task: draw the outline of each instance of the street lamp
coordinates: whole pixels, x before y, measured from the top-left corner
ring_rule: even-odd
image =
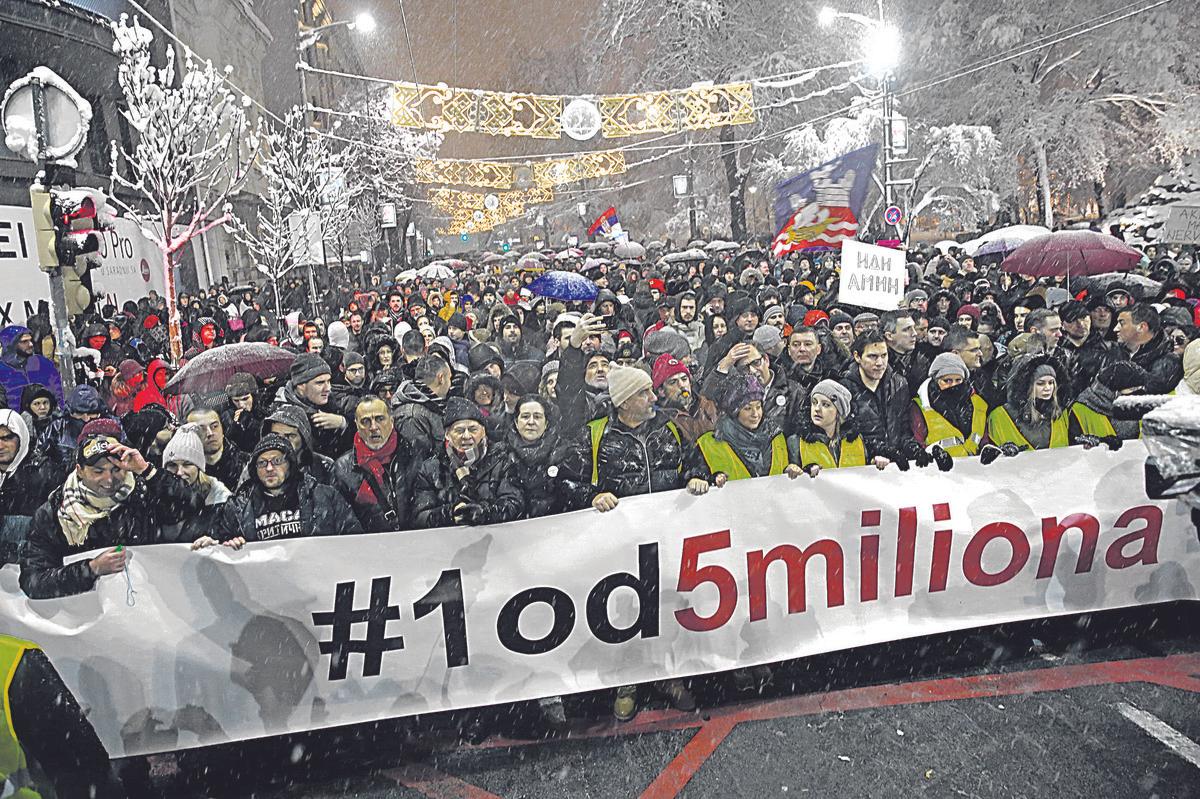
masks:
[[[827,6],[818,11],[818,22],[828,28],[836,19],[846,19],[867,28],[863,43],[865,61],[871,73],[879,79],[883,98],[883,149],[884,195],[885,205],[889,207],[895,204],[894,186],[909,182],[893,180],[892,173],[896,153],[893,141],[894,99],[893,74],[900,61],[901,41],[898,29],[884,20],[883,0],[877,0],[878,16],[874,18],[851,12],[843,12]],[[894,226],[899,231],[898,224]]]
[[[326,32],[339,27],[344,27],[350,30],[356,30],[369,35],[376,29],[376,21],[370,13],[366,12],[359,13],[353,20],[340,20],[310,28],[304,26],[304,5],[309,0],[301,0],[296,12],[298,24],[296,51],[298,57],[296,68],[299,74],[305,127],[311,125],[306,76],[309,65],[307,59],[307,50],[316,44]]]

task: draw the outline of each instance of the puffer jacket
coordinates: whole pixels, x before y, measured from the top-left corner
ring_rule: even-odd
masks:
[[[148,479],[135,476],[135,488],[128,498],[107,517],[92,524],[82,545],[71,546],[61,528],[56,514],[63,504],[63,486],[56,488],[34,514],[28,538],[20,554],[20,586],[31,599],[45,599],[83,593],[92,589],[98,579],[84,559],[64,566],[65,558],[92,550],[122,545],[133,546],[161,543],[161,525],[178,523],[201,508],[202,498],[180,478],[158,468]]]
[[[512,479],[515,469],[511,455],[501,446],[491,445],[488,451],[478,463],[471,467],[471,472],[464,481],[456,478],[449,454],[444,450],[439,454],[425,460],[416,470],[412,490],[413,500],[411,518],[413,527],[420,529],[454,526],[453,509],[463,502],[478,506],[478,515],[470,522],[476,524],[495,524],[519,519],[526,507],[519,489]]]
[[[32,436],[22,416],[11,410],[0,408],[0,425],[17,435],[20,442],[17,454],[6,472],[0,472],[0,564],[17,561],[19,547],[17,542],[25,538],[32,515],[60,482],[58,469],[40,453],[31,450]]]
[[[852,394],[852,412],[865,439],[872,443],[872,449],[876,451],[880,447],[899,447],[909,440],[914,440],[910,420],[909,407],[912,401],[907,381],[889,366],[875,391],[869,390],[863,383],[859,367],[855,363],[842,377],[840,381]]]
[[[1072,392],[1077,395],[1082,393],[1091,383],[1099,372],[1119,357],[1111,343],[1106,341],[1099,330],[1092,330],[1082,345],[1076,345],[1069,339],[1064,336],[1058,347],[1069,357],[1069,370],[1072,386]]]
[[[525,501],[524,518],[538,518],[575,509],[571,504],[572,498],[579,495],[581,486],[569,484],[560,466],[567,450],[554,427],[549,427],[541,439],[531,444],[520,437],[510,424],[507,433],[506,445],[514,461],[514,479]]]
[[[577,486],[577,495],[571,498],[576,508],[586,506],[600,493],[610,493],[622,497],[680,489],[693,477],[705,479],[707,472],[697,446],[682,443],[669,424],[670,415],[660,412],[633,430],[620,421],[615,410],[609,414],[599,445],[597,461],[597,485],[592,484],[592,451],[591,430],[586,427],[571,444],[562,468],[571,485]]]

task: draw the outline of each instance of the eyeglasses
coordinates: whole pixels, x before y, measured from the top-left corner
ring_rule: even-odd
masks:
[[[286,456],[278,456],[274,458],[261,459],[256,462],[256,468],[260,471],[266,471],[268,467],[276,469],[282,468],[287,462]]]

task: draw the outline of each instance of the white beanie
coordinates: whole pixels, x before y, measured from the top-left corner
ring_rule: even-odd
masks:
[[[343,349],[348,349],[350,338],[348,329],[344,323],[340,321],[334,321],[329,326],[327,332],[328,341],[330,345],[339,347]]]
[[[196,465],[203,474],[206,464],[202,442],[193,425],[188,424],[179,428],[165,447],[162,460],[164,466],[169,463],[180,461]]]
[[[613,405],[618,408],[628,399],[643,390],[652,388],[651,376],[641,369],[614,364],[610,366],[607,376],[609,395]]]

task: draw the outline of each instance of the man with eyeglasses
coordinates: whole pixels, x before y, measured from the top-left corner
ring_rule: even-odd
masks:
[[[193,543],[194,550],[218,544],[238,550],[248,542],[321,535],[361,534],[363,528],[347,502],[335,488],[321,484],[301,470],[295,449],[288,440],[278,434],[266,434],[252,452],[248,479],[222,508],[213,537],[206,536]]]

